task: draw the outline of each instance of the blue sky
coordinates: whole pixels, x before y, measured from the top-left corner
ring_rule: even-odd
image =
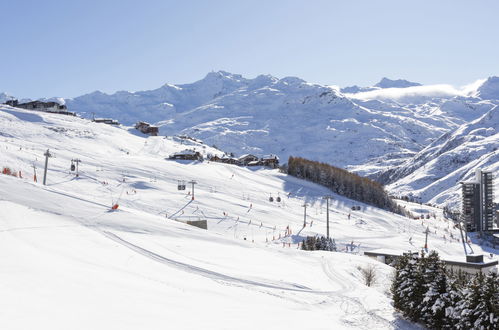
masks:
[[[2,36],[0,52],[0,90],[19,97],[72,97],[97,90],[112,92],[119,90],[142,90],[156,88],[167,82],[177,84],[199,80],[212,70],[224,70],[250,77],[270,73],[276,77],[297,76],[311,82],[343,86],[354,85],[372,85],[382,77],[402,78],[427,84],[447,83],[459,86],[493,75],[499,75],[499,1],[435,1],[342,1],[326,0],[208,1],[126,0],[44,1],[0,0],[0,29]]]

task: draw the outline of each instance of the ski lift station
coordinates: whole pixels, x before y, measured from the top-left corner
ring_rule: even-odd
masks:
[[[472,254],[466,256],[466,260],[464,261],[453,258],[440,259],[445,265],[447,269],[456,272],[461,271],[470,274],[475,274],[480,273],[486,274],[490,272],[498,272],[498,267],[499,261],[496,259],[492,259],[488,258],[484,260],[484,255],[470,255]],[[385,249],[375,249],[377,250],[365,251],[364,255],[389,265],[407,253],[419,256],[419,252],[403,252],[395,250]]]

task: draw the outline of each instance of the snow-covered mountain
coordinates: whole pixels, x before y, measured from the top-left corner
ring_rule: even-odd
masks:
[[[168,84],[156,90],[144,92],[120,92],[110,95],[97,92],[67,101],[68,107],[80,113],[94,112],[99,116],[111,116],[129,125],[141,119],[157,123],[163,134],[169,135],[181,133],[203,139],[207,143],[216,145],[222,149],[236,153],[277,154],[285,161],[289,155],[302,156],[331,163],[338,166],[363,165],[386,155],[389,161],[398,162],[414,154],[445,132],[445,128],[438,122],[415,117],[412,111],[397,111],[370,108],[356,103],[334,88],[309,83],[294,77],[279,79],[265,74],[251,79],[221,71],[211,73],[196,83],[176,86]],[[352,152],[344,153],[346,145]]]
[[[455,207],[459,207],[460,191],[459,182],[471,180],[474,176],[474,169],[479,168],[487,169],[496,173],[496,186],[498,186],[499,160],[499,106],[496,106],[479,118],[443,135],[437,140],[400,166],[394,168],[387,171],[380,177],[380,181],[393,182],[389,187],[392,192],[400,194],[420,196],[423,200],[440,205],[445,204]],[[496,188],[496,201],[499,196]]]
[[[433,148],[462,127],[482,117],[499,104],[499,77],[492,77],[461,89],[446,85],[422,85],[405,80],[393,80],[384,78],[372,87],[349,87],[340,89],[333,87],[308,83],[296,77],[277,78],[269,75],[261,75],[253,79],[222,71],[208,73],[206,77],[194,83],[179,85],[166,84],[156,90],[135,92],[122,91],[111,94],[97,92],[66,100],[69,109],[85,116],[111,117],[129,125],[141,120],[152,122],[160,126],[160,133],[165,135],[186,134],[200,139],[225,151],[237,154],[252,153],[259,155],[276,153],[284,163],[290,155],[322,161],[391,183],[405,178],[420,166],[421,153],[425,152],[424,163],[429,162],[439,155],[426,152],[427,148]],[[439,187],[445,194],[456,189],[455,182],[447,181]],[[406,181],[400,181],[400,185],[391,185],[397,193],[403,185],[407,187],[409,176]],[[450,168],[442,164],[440,177],[450,174]],[[458,151],[464,154],[469,153],[465,144]],[[434,200],[431,194],[422,194],[429,197],[424,201]],[[446,203],[443,198],[438,198],[438,204]],[[484,126],[485,131],[491,127]]]
[[[412,82],[402,79],[393,80],[385,77],[381,79],[381,81],[374,85],[375,87],[384,88],[404,88],[416,86],[423,86],[419,83]]]
[[[485,80],[476,91],[475,96],[485,100],[499,100],[499,77],[489,77],[486,81]]]

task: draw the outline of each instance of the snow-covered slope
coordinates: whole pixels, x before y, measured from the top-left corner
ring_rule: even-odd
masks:
[[[0,174],[0,277],[2,318],[5,329],[44,328],[63,329],[114,328],[164,328],[165,324],[188,329],[250,329],[259,328],[368,329],[411,328],[409,324],[397,318],[387,296],[391,268],[354,254],[300,251],[296,245],[304,236],[325,233],[325,204],[321,197],[328,192],[325,188],[264,168],[249,169],[226,164],[173,161],[165,159],[169,154],[187,147],[175,138],[153,137],[145,138],[129,133],[126,129],[98,124],[79,118],[1,107],[0,112],[0,166],[7,166],[17,173],[21,170],[22,179]],[[424,243],[423,229],[430,225],[430,246],[446,256],[461,256],[461,244],[448,235],[458,235],[450,223],[441,217],[441,210],[418,205],[413,211],[425,214],[436,213],[436,219],[415,221],[362,204],[362,211],[351,211],[351,206],[359,203],[335,195],[330,210],[331,232],[342,252],[353,243],[356,252],[379,247],[418,250]],[[379,283],[370,289],[363,285],[359,268],[374,262],[379,276]],[[177,190],[177,181],[197,180],[194,200],[184,191]],[[50,158],[46,187],[41,184],[43,154],[48,147],[54,157]],[[207,219],[208,231],[185,225],[182,221]],[[80,158],[80,175],[77,179],[69,170],[70,160]],[[307,226],[303,228],[303,202],[308,202]],[[198,144],[196,148],[205,153],[218,151]],[[282,202],[268,202],[269,194],[282,197]],[[39,182],[34,184],[32,164],[36,166]],[[118,211],[110,212],[110,206],[119,203]],[[293,235],[284,235],[288,227]]]
[[[459,208],[460,187],[459,182],[470,180],[474,175],[474,169],[480,168],[499,173],[499,106],[496,106],[478,119],[468,124],[464,124],[455,131],[447,133],[420,152],[414,157],[401,166],[385,173],[379,180],[393,182],[389,188],[395,193],[404,194],[412,193],[426,201],[437,204],[444,204]],[[499,180],[495,180],[496,187],[499,187]]]

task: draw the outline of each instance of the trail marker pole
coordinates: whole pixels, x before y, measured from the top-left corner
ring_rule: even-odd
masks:
[[[34,170],[34,182],[37,182],[36,169],[36,167],[34,163],[32,166]]]
[[[43,185],[46,185],[46,180],[48,164],[48,158],[53,156],[50,153],[48,148],[47,150],[44,154],[45,158],[45,166],[44,170]]]

